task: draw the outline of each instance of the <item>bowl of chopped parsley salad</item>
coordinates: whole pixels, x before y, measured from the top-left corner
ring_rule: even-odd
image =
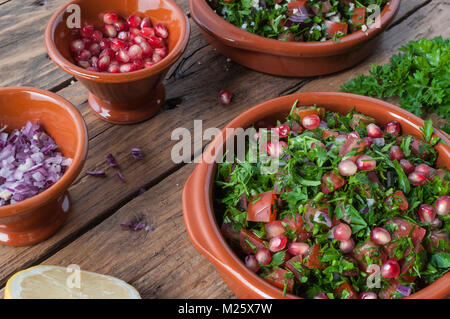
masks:
[[[274,99],[249,109],[228,124],[221,135],[213,141],[185,185],[183,193],[183,212],[188,233],[193,243],[215,266],[234,293],[241,298],[295,298],[340,299],[444,298],[450,295],[450,213],[450,153],[449,140],[442,132],[433,129],[431,121],[426,122],[404,110],[380,100],[346,93],[320,92],[307,92]],[[225,144],[240,139],[225,131],[229,128],[254,128],[246,137],[244,154],[229,155]]]
[[[283,76],[313,76],[333,73],[353,66],[365,59],[372,51],[379,39],[378,35],[392,22],[399,8],[400,0],[358,0],[352,1],[322,0],[303,0],[299,1],[277,0],[189,0],[191,15],[208,41],[221,53],[234,61],[247,67],[261,72]],[[379,8],[379,20],[375,20],[375,6]]]

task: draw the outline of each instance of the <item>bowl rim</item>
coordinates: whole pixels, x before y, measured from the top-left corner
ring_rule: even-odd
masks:
[[[390,0],[383,9],[381,13],[381,28],[376,28],[372,25],[368,27],[367,31],[360,30],[342,37],[339,42],[335,43],[332,39],[325,41],[306,42],[282,41],[268,38],[257,35],[242,29],[230,23],[217,14],[206,2],[206,0],[189,0],[189,5],[192,17],[197,24],[204,30],[229,46],[269,54],[288,56],[327,56],[344,52],[361,43],[366,42],[380,33],[391,23],[398,11],[400,4],[400,0]]]
[[[44,36],[45,46],[49,56],[60,68],[77,78],[99,82],[110,83],[119,83],[135,81],[160,73],[176,62],[179,57],[183,54],[187,46],[189,40],[190,28],[189,20],[183,10],[172,0],[159,0],[169,3],[181,21],[181,29],[180,36],[176,44],[166,57],[156,64],[148,68],[143,69],[126,73],[110,73],[89,71],[81,67],[66,59],[58,50],[53,39],[53,35],[56,21],[64,12],[69,5],[76,4],[83,0],[73,0],[59,7],[51,17],[46,26]]]
[[[57,105],[68,113],[75,124],[77,134],[79,143],[76,149],[74,157],[71,164],[68,169],[56,183],[37,195],[16,203],[0,207],[0,218],[20,214],[28,210],[32,210],[40,207],[49,202],[66,190],[78,176],[84,164],[88,150],[88,132],[82,116],[78,109],[66,99],[52,92],[36,88],[21,86],[9,87],[0,88],[0,95],[7,93],[23,93],[30,92],[40,94],[49,98]]]
[[[292,298],[297,299],[301,297],[288,293],[283,297],[282,291],[248,269],[223,237],[216,219],[212,197],[214,185],[212,181],[217,167],[217,163],[208,163],[203,160],[203,154],[202,159],[191,174],[183,189],[183,214],[189,237],[198,250],[217,266],[224,268],[226,272],[233,274],[239,282],[246,278],[247,286],[251,285],[250,289],[259,291],[271,297],[280,298]],[[244,111],[227,123],[221,133],[223,137],[225,133],[225,129],[229,127],[239,127],[236,125],[249,115],[254,118],[257,113],[272,103],[279,105],[293,102],[306,94],[321,96],[326,95],[344,99],[356,106],[357,100],[360,102],[365,101],[378,104],[388,108],[401,118],[412,124],[417,123],[423,127],[424,121],[418,117],[399,107],[378,99],[354,94],[338,92],[301,92],[265,101]],[[449,272],[433,283],[409,296],[403,299],[417,299],[444,294],[450,295],[450,274]],[[188,198],[193,197],[198,201],[194,204],[197,209],[197,216],[205,219],[195,218],[202,231],[201,235],[189,221],[188,214]],[[221,146],[217,137],[210,144],[204,154],[209,154],[213,148]],[[443,139],[450,146],[450,139],[439,130],[435,129],[436,135]],[[200,182],[202,189],[193,191],[193,180]],[[446,153],[450,155],[450,148],[441,143],[436,146],[442,147]],[[221,248],[220,256],[214,252],[212,248]],[[231,260],[234,267],[228,265]],[[205,234],[213,237],[204,238]],[[249,280],[260,287],[255,287]],[[267,110],[266,115],[272,112]]]

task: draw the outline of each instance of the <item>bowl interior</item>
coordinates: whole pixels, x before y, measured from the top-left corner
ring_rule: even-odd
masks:
[[[182,37],[183,25],[185,23],[183,15],[179,13],[179,9],[173,1],[161,0],[129,0],[125,1],[121,0],[75,0],[70,3],[80,6],[81,21],[81,25],[88,23],[94,25],[97,29],[102,30],[103,22],[103,14],[107,12],[114,11],[121,17],[126,18],[132,14],[138,15],[142,18],[148,16],[154,25],[161,23],[165,25],[169,30],[170,35],[166,42],[168,46],[169,52],[175,47]],[[53,40],[60,53],[64,58],[72,63],[75,62],[69,49],[69,43],[74,39],[79,37],[78,32],[74,29],[70,29],[67,25],[67,20],[71,21],[72,11],[62,10],[58,16],[55,23],[52,27],[52,34]]]

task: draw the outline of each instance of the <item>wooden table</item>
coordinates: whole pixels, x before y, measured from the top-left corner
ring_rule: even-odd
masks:
[[[141,124],[124,126],[114,125],[102,121],[90,112],[87,102],[87,92],[81,84],[57,67],[47,56],[43,42],[44,28],[50,16],[66,0],[0,0],[0,86],[26,85],[50,90],[70,100],[82,112],[89,131],[89,153],[85,169],[106,169],[108,175],[105,179],[81,175],[70,188],[73,206],[69,219],[61,230],[48,240],[31,247],[0,247],[0,287],[4,286],[8,278],[15,272],[37,264],[50,264],[61,265],[78,264],[82,269],[115,276],[124,280],[136,287],[144,298],[234,298],[232,294],[213,267],[190,243],[183,222],[181,204],[181,191],[195,164],[178,165],[171,162],[170,151],[176,141],[171,141],[171,131],[178,126],[193,130],[194,119],[202,119],[204,127],[222,127],[241,112],[265,100],[300,91],[338,91],[342,83],[354,76],[366,73],[372,63],[386,63],[399,47],[409,41],[424,37],[430,38],[440,35],[448,37],[450,33],[450,4],[448,0],[403,0],[397,17],[384,34],[381,44],[366,61],[352,69],[329,76],[310,78],[283,78],[258,73],[231,62],[219,54],[206,42],[193,22],[190,43],[184,55],[168,74],[165,80],[167,99],[164,109],[155,117]],[[142,214],[155,229],[149,232],[130,232],[122,230],[120,224],[133,218],[134,214]],[[107,153],[114,154],[126,179],[126,185],[120,182],[104,160]],[[219,91],[225,88],[234,93],[232,105],[222,106],[217,99]],[[130,155],[131,147],[142,147],[145,161],[134,161]],[[179,5],[188,12],[187,0],[178,0]],[[141,187],[148,191],[138,196]]]

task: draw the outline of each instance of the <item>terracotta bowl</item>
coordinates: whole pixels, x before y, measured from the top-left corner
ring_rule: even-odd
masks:
[[[225,20],[211,9],[206,0],[189,0],[190,11],[192,17],[207,40],[221,53],[234,61],[251,69],[258,71],[275,75],[292,77],[305,76],[314,76],[328,74],[352,67],[362,61],[374,50],[380,37],[376,37],[392,22],[400,6],[400,0],[391,0],[385,7],[381,13],[381,28],[370,27],[367,32],[358,31],[342,38],[337,44],[331,40],[320,42],[289,42],[266,38],[253,34],[235,26]]]
[[[64,5],[55,12],[48,23],[45,32],[45,44],[50,58],[62,69],[79,80],[89,91],[89,104],[94,113],[106,121],[118,124],[130,124],[145,120],[156,114],[164,103],[165,95],[165,90],[162,82],[167,72],[183,53],[188,43],[190,29],[187,17],[182,10],[171,0],[74,0]],[[69,50],[69,44],[74,38],[73,31],[67,27],[66,20],[74,11],[66,12],[67,7],[74,4],[80,6],[81,20],[81,25],[87,22],[99,28],[103,25],[102,14],[113,10],[123,17],[127,17],[132,14],[137,14],[141,17],[150,16],[153,24],[161,23],[167,26],[170,34],[167,42],[169,50],[168,56],[152,67],[128,73],[120,73],[116,74],[95,72],[89,71],[74,64],[74,61]]]
[[[64,156],[74,160],[62,177],[52,186],[38,195],[17,203],[0,207],[0,244],[14,246],[22,246],[34,244],[46,239],[57,231],[63,224],[67,218],[70,211],[70,200],[67,189],[80,173],[86,159],[88,147],[88,136],[86,126],[80,113],[72,104],[63,98],[53,93],[39,89],[24,87],[12,87],[8,88],[0,88],[0,124],[8,125],[7,131],[23,127],[27,121],[40,123],[44,129],[55,141]]]
[[[294,102],[298,99],[302,105],[317,105],[336,112],[347,113],[353,106],[357,111],[372,117],[380,124],[385,124],[394,119],[400,122],[404,134],[410,134],[418,137],[422,135],[418,127],[423,127],[423,121],[416,116],[400,108],[380,100],[352,94],[329,92],[308,92],[286,96],[268,101],[254,107],[243,113],[228,124],[222,132],[222,139],[217,138],[212,142],[203,155],[202,161],[198,164],[184,186],[182,202],[184,218],[189,236],[195,247],[207,258],[212,262],[224,280],[238,298],[283,298],[283,292],[246,268],[244,264],[231,249],[222,235],[217,220],[222,220],[221,216],[216,217],[213,206],[214,188],[214,180],[217,167],[215,156],[224,145],[224,141],[234,136],[225,136],[225,129],[230,128],[247,128],[261,120],[282,120],[288,115]],[[429,286],[408,297],[409,298],[444,298],[450,295],[450,273],[447,274]],[[438,164],[450,168],[450,147],[440,143],[435,147],[439,153]],[[436,133],[449,145],[449,139],[441,132]],[[298,298],[289,293],[286,298]]]

